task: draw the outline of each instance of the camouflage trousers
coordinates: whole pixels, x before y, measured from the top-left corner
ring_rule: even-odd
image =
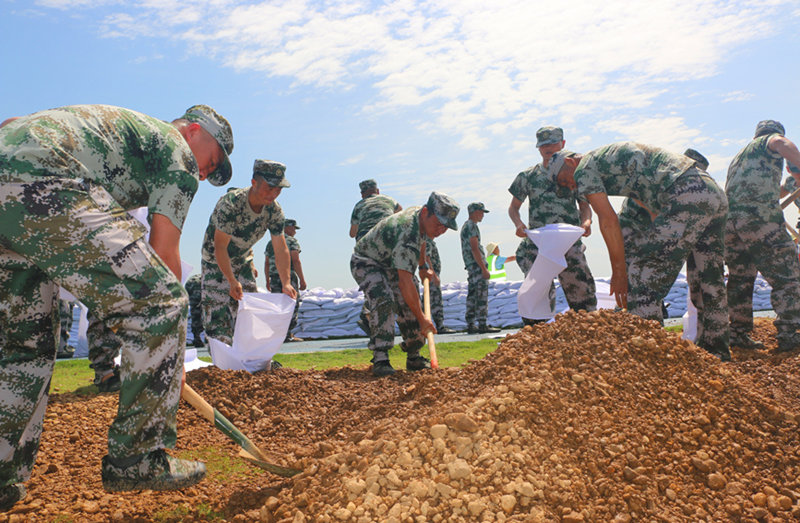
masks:
[[[207,337],[215,338],[231,346],[238,309],[238,301],[233,299],[230,295],[230,285],[217,264],[201,260],[203,326]],[[257,285],[252,260],[242,263],[237,263],[232,259],[233,274],[242,286],[243,292],[257,292]]]
[[[299,311],[302,300],[299,288],[299,278],[296,272],[292,271],[290,274],[290,282],[297,292],[296,303],[292,316],[288,330],[288,333],[292,333],[297,324],[299,315]],[[269,283],[271,292],[282,292],[283,287],[278,275],[276,274],[270,276]]]
[[[195,291],[194,287],[191,291],[188,291],[189,307],[189,312],[191,320],[191,329],[194,339],[199,339],[204,329],[202,307],[202,291],[199,286]]]
[[[724,233],[727,214],[727,197],[711,177],[690,170],[675,181],[666,193],[667,203],[655,220],[647,229],[638,232],[636,254],[630,262],[628,309],[631,313],[645,318],[663,321],[661,303],[674,283],[685,261],[689,266],[690,287],[696,288],[698,315],[697,345],[712,351],[727,348],[729,344],[728,311],[723,268],[724,246]]]
[[[108,455],[123,458],[174,445],[185,336],[187,300],[184,290],[169,269],[143,239],[144,228],[119,207],[105,190],[87,181],[44,177],[35,183],[23,183],[8,171],[0,173],[0,300],[0,468],[0,486],[26,481],[30,476],[39,444],[57,346],[57,285],[66,288],[110,326],[115,327],[122,342],[121,388],[118,411],[108,433]]]
[[[384,268],[374,261],[354,254],[350,263],[351,273],[363,293],[368,315],[370,337],[368,346],[373,352],[373,363],[388,360],[388,351],[394,346],[394,325],[396,320],[403,339],[400,347],[411,357],[418,355],[426,340],[421,333],[419,323],[406,304],[400,292],[398,274],[394,268]]]
[[[567,267],[562,271],[557,276],[570,308],[576,310],[595,311],[597,304],[596,291],[594,279],[585,257],[585,246],[580,242],[576,242],[565,253]],[[518,265],[526,276],[533,265],[538,254],[538,248],[529,238],[525,238],[518,247],[516,253]],[[551,311],[555,311],[555,286],[551,283],[550,292],[550,305]]]
[[[432,280],[429,284],[429,293],[431,318],[435,326],[439,329],[444,326],[444,315],[442,293],[441,288],[441,284],[434,284]],[[424,306],[424,288],[420,295],[421,302]]]
[[[67,347],[73,322],[74,302],[61,299],[59,299],[59,304],[60,334],[58,348],[58,352],[63,351]]]
[[[725,237],[726,259],[729,273],[727,286],[731,331],[738,333],[747,333],[753,329],[752,299],[756,275],[759,271],[772,287],[771,302],[777,317],[774,322],[779,333],[794,332],[800,325],[800,263],[793,244],[783,224],[755,222],[750,218],[735,216],[728,219]]]
[[[88,324],[87,332],[88,350],[88,359],[90,363],[90,368],[94,369],[95,375],[95,384],[97,384],[106,376],[113,372],[115,365],[114,360],[121,350],[122,346],[122,340],[101,320],[90,310],[87,316]]]
[[[468,326],[477,324],[482,325],[486,325],[488,314],[488,280],[483,278],[480,269],[468,269],[468,290],[466,300],[466,307],[465,320]]]

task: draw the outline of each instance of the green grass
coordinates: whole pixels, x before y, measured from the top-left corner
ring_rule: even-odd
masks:
[[[278,354],[275,359],[285,367],[304,370],[317,369],[321,370],[349,365],[353,366],[368,365],[372,353],[367,349],[348,349],[340,351],[306,353]],[[51,393],[75,393],[83,395],[98,394],[98,389],[93,384],[94,373],[84,358],[77,360],[57,360],[51,386]],[[437,344],[437,354],[440,367],[462,366],[472,360],[481,359],[496,348],[499,340],[493,339],[484,339],[470,342],[454,342]],[[397,345],[390,352],[390,359],[395,368],[404,368],[405,356]],[[429,356],[427,345],[422,351],[422,355]],[[209,357],[203,360],[210,361]]]

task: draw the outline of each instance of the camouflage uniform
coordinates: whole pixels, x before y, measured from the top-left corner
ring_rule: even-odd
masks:
[[[69,353],[68,343],[73,322],[73,316],[75,303],[67,300],[59,299],[60,338],[57,353],[60,357]]]
[[[95,373],[94,383],[99,384],[104,377],[112,373],[116,367],[114,360],[122,349],[123,341],[101,320],[90,310],[87,316],[88,325],[87,330],[88,354],[88,359],[90,363],[90,368],[94,369]]]
[[[265,254],[266,258],[270,260],[268,279],[271,292],[282,292],[283,288],[275,261],[274,249],[271,240],[266,245]],[[299,277],[296,271],[293,263],[290,264],[290,283],[297,291],[296,305],[292,317],[288,330],[289,334],[296,327],[298,319],[300,306],[302,301],[299,289]],[[294,251],[300,254],[301,250],[298,239],[285,233],[285,238],[287,246],[290,252]]]
[[[752,297],[756,273],[760,272],[772,287],[771,302],[777,317],[774,322],[779,337],[791,335],[800,327],[800,264],[792,242],[784,226],[784,215],[779,203],[780,199],[779,187],[783,166],[783,157],[767,148],[768,140],[777,134],[771,133],[755,138],[733,158],[728,171],[726,190],[730,209],[725,238],[726,260],[729,272],[727,288],[730,311],[730,323],[732,332],[737,336],[747,333],[753,329]]]
[[[436,285],[432,280],[429,284],[429,292],[431,317],[438,331],[444,326],[444,318],[443,303],[441,287],[441,281]],[[440,277],[441,271],[441,261],[437,246],[432,238],[426,238],[426,255],[430,258],[432,266],[431,268],[436,275]]]
[[[518,174],[508,190],[512,196],[522,202],[528,199],[528,227],[532,229],[555,223],[565,223],[576,226],[580,226],[580,217],[577,205],[577,193],[556,184],[553,176],[546,172],[540,163]],[[570,307],[575,310],[594,311],[597,305],[595,283],[584,254],[585,247],[579,238],[565,254],[568,266],[559,274],[558,278]],[[528,238],[524,238],[516,251],[517,263],[526,276],[538,255],[538,247]],[[555,310],[555,287],[551,284],[550,293],[551,310]]]
[[[399,288],[398,269],[414,274],[419,266],[420,254],[424,238],[420,228],[419,217],[421,207],[411,207],[384,219],[357,242],[350,262],[351,272],[364,296],[367,308],[373,313],[369,315],[369,326],[370,334],[369,347],[373,352],[373,363],[388,360],[388,352],[394,344],[394,325],[396,317],[403,340],[401,348],[410,358],[416,356],[425,342],[417,320],[404,301]]]
[[[189,301],[189,312],[191,320],[191,330],[195,341],[201,340],[201,335],[204,330],[202,316],[202,279],[200,274],[195,274],[188,278],[184,286],[187,292]]]
[[[249,187],[230,191],[221,197],[210,217],[203,242],[201,263],[203,324],[207,336],[232,345],[233,332],[239,303],[230,296],[230,285],[218,265],[215,256],[214,237],[216,229],[231,236],[227,249],[234,275],[242,287],[243,292],[257,292],[252,246],[264,236],[268,230],[272,236],[283,235],[284,214],[280,206],[277,202],[264,206],[260,213],[255,213],[248,201]]]
[[[727,202],[722,191],[706,173],[696,167],[692,159],[656,147],[628,142],[623,142],[595,149],[584,156],[575,172],[574,178],[580,195],[599,193],[636,198],[658,215],[650,227],[639,231],[638,255],[630,264],[628,309],[631,313],[650,319],[662,320],[661,301],[667,294],[687,258],[693,257],[699,279],[702,299],[702,316],[698,317],[699,332],[703,333],[696,343],[712,352],[727,352],[729,337],[723,267],[723,238],[727,209]],[[557,172],[559,162],[553,162],[552,171]]]
[[[355,239],[358,241],[381,220],[386,217],[394,214],[399,204],[392,198],[388,196],[380,194],[372,194],[360,200],[354,207],[351,216],[351,225],[357,225],[358,228]]]
[[[468,326],[477,324],[486,325],[488,313],[488,280],[483,278],[481,268],[475,260],[472,253],[470,238],[477,237],[481,261],[486,258],[480,235],[478,224],[468,219],[463,223],[460,233],[462,255],[468,275],[468,292],[466,300],[466,309],[465,320]]]
[[[52,109],[21,118],[0,129],[0,297],[0,323],[3,327],[0,371],[0,484],[7,485],[29,479],[39,443],[57,344],[57,284],[70,291],[109,325],[115,327],[124,347],[121,370],[122,386],[117,415],[109,430],[108,456],[122,458],[174,446],[186,323],[187,296],[176,278],[144,239],[145,228],[124,211],[147,205],[149,212],[164,215],[180,230],[198,184],[198,167],[189,145],[172,125],[136,112],[116,107],[93,105]]]

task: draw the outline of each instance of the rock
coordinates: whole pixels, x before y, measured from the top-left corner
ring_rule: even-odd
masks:
[[[449,428],[471,433],[478,431],[480,427],[469,415],[462,413],[453,413],[447,415],[445,418],[445,422]]]
[[[481,514],[486,508],[486,504],[481,500],[475,500],[468,503],[467,508],[471,516],[476,518],[481,515]]]
[[[501,496],[500,501],[500,505],[503,511],[507,514],[511,514],[516,506],[517,500],[515,496],[509,494]]]
[[[443,438],[446,436],[448,429],[447,425],[437,424],[430,427],[430,434],[432,438],[436,439]]]
[[[466,478],[471,475],[471,467],[465,460],[461,459],[457,459],[451,463],[447,465],[447,468],[450,479],[457,480]]]
[[[752,496],[752,501],[755,506],[760,507],[765,507],[767,503],[767,495],[761,492],[757,493]]]
[[[724,488],[726,484],[726,480],[724,476],[718,473],[710,473],[707,478],[707,483],[710,488],[714,490],[720,490]]]

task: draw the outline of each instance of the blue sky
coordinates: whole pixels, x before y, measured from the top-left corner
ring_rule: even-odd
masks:
[[[460,225],[470,201],[483,201],[491,211],[481,225],[483,243],[500,242],[502,254],[512,255],[518,242],[506,212],[511,198],[507,189],[517,173],[541,160],[535,146],[535,129],[548,124],[563,126],[568,148],[582,152],[614,141],[635,140],[676,150],[694,147],[709,157],[711,174],[723,185],[729,160],[751,138],[757,120],[768,118],[782,120],[789,138],[800,142],[799,4],[788,0],[732,1],[651,0],[647,2],[575,0],[569,2],[448,0],[433,2],[240,1],[174,2],[163,0],[29,0],[0,2],[1,59],[4,70],[0,84],[0,119],[67,104],[98,103],[120,105],[170,121],[192,104],[208,103],[228,118],[234,128],[233,186],[249,186],[254,158],[285,162],[291,186],[278,198],[287,216],[298,220],[303,264],[309,286],[354,287],[348,266],[353,244],[347,233],[360,179],[377,178],[382,191],[408,206],[423,204],[432,189],[448,193],[461,203]],[[182,257],[199,270],[200,247],[209,215],[224,189],[201,183],[180,242]],[[465,280],[457,232],[448,232],[438,241],[444,264],[443,281]],[[587,242],[587,257],[596,277],[610,274],[606,250],[597,228]],[[262,266],[266,239],[255,245],[257,266]],[[511,267],[510,277],[521,278],[519,269]]]

